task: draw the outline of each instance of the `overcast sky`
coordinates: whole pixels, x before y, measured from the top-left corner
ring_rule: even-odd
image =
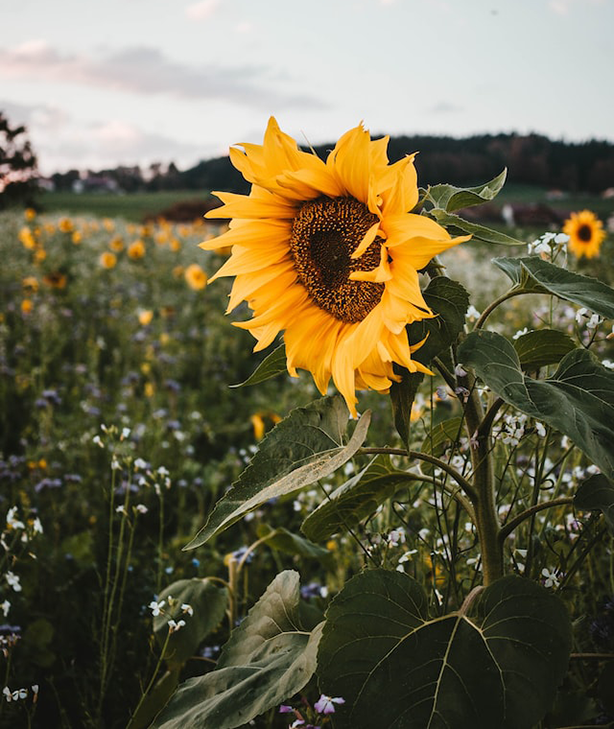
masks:
[[[275,115],[284,131],[314,144],[332,141],[362,120],[373,135],[426,133],[462,136],[473,133],[536,132],[571,142],[594,138],[614,141],[614,0],[303,0],[43,0],[0,0],[0,107],[12,121],[27,124],[42,172],[174,161],[182,170],[201,160],[224,154],[232,143],[260,142],[269,115]]]

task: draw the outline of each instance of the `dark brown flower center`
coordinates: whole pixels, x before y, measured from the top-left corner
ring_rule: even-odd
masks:
[[[587,224],[582,224],[577,230],[577,235],[580,240],[584,242],[589,242],[592,237],[592,228]]]
[[[375,269],[380,263],[381,238],[376,238],[363,255],[356,259],[350,258],[369,229],[378,219],[364,204],[351,197],[333,198],[321,197],[303,204],[294,220],[290,242],[291,251],[300,282],[304,285],[316,305],[339,320],[349,323],[361,322],[381,299],[385,284],[349,280],[349,274],[355,271],[369,271]]]

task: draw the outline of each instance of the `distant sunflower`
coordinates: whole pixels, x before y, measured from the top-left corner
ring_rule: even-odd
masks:
[[[602,223],[592,211],[584,210],[577,213],[572,213],[563,226],[563,232],[570,237],[568,248],[575,256],[580,257],[584,256],[591,258],[598,256],[601,245],[606,236]]]
[[[270,119],[262,145],[242,144],[243,150],[230,149],[232,163],[252,185],[249,196],[217,192],[224,205],[207,213],[208,218],[232,218],[228,231],[200,246],[213,251],[232,246],[232,255],[214,276],[235,276],[228,312],[245,299],[253,311],[253,319],[236,325],[250,331],[257,341],[254,351],[265,349],[284,329],[288,372],[297,377],[297,367],[311,371],[320,393],[325,394],[331,377],[356,417],[356,388],[387,392],[392,380],[399,380],[392,369],[395,362],[412,371],[431,372],[410,356],[417,346],[409,343],[405,325],[433,316],[421,293],[418,273],[436,254],[471,237],[451,238],[445,229],[427,217],[410,212],[418,202],[417,178],[412,154],[390,166],[387,155],[388,137],[373,141],[361,125],[344,134],[324,162],[314,154],[299,150],[295,141],[280,130],[274,118]]]

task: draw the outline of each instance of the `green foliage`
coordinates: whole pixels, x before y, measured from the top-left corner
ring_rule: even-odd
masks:
[[[258,384],[283,373],[287,373],[285,345],[281,344],[265,357],[255,370],[244,382],[230,386],[235,388],[254,385]]]
[[[585,481],[579,487],[574,497],[574,504],[576,508],[585,511],[601,511],[611,533],[614,533],[614,483],[602,474],[594,474]]]
[[[323,692],[345,697],[349,707],[335,720],[338,727],[361,727],[384,726],[399,729],[433,729],[437,727],[497,727],[501,729],[530,729],[546,713],[567,667],[571,643],[570,621],[561,601],[530,581],[511,576],[495,582],[481,593],[476,617],[471,618],[463,611],[430,618],[426,593],[414,579],[400,573],[372,569],[350,580],[329,607],[318,654],[318,671]]]
[[[312,540],[321,541],[330,537],[341,531],[346,531],[355,527],[365,519],[374,514],[377,508],[391,498],[400,487],[420,479],[415,476],[393,467],[388,457],[378,456],[364,469],[334,491],[306,518],[301,527],[302,531]]]
[[[555,373],[546,380],[535,380],[523,374],[518,355],[510,342],[494,332],[477,331],[470,334],[459,348],[459,357],[462,363],[473,368],[480,379],[504,400],[522,412],[546,423],[568,436],[610,478],[614,477],[614,454],[611,447],[614,440],[614,373],[606,369],[589,351],[582,349],[574,350],[563,357]]]
[[[517,338],[513,345],[518,357],[522,369],[526,371],[534,371],[546,366],[556,364],[568,353],[577,347],[570,336],[557,330],[547,329],[541,329],[536,331],[529,332]]]
[[[370,418],[369,411],[361,417],[347,445],[343,443],[349,415],[343,399],[339,396],[318,400],[304,408],[299,408],[294,411],[268,434],[251,463],[232,487],[217,504],[207,523],[187,546],[189,550],[198,547],[233,524],[246,514],[272,499],[288,495],[332,473],[349,460],[361,446],[365,438]]]
[[[160,645],[166,647],[163,657],[171,669],[182,666],[189,658],[193,656],[204,639],[218,627],[224,617],[228,600],[228,591],[226,587],[220,587],[208,579],[191,578],[174,582],[161,592],[158,600],[165,603],[164,607],[153,621],[153,629]],[[180,620],[185,623],[180,629],[174,630],[169,629],[169,619],[178,624]]]
[[[315,669],[316,652],[321,633],[321,626],[307,633],[302,626],[299,615],[299,574],[293,571],[286,571],[278,574],[241,624],[233,632],[221,655],[215,670],[201,677],[191,679],[184,683],[152,725],[157,729],[178,729],[189,726],[194,729],[230,729],[241,726],[301,690],[311,677]]]
[[[447,212],[452,213],[458,210],[492,201],[502,189],[507,176],[507,169],[505,169],[488,183],[470,188],[459,188],[453,185],[441,184],[430,186],[424,193],[424,199],[434,208],[438,208]]]
[[[606,318],[614,318],[614,289],[600,281],[594,278],[563,269],[538,257],[528,257],[524,258],[494,258],[492,262],[509,277],[517,288],[528,293],[550,293],[561,299],[580,305]]]

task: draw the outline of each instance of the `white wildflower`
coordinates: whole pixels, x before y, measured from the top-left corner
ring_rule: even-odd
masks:
[[[153,617],[159,616],[162,610],[166,603],[164,599],[158,602],[154,600],[149,603],[148,607],[151,609]]]
[[[19,576],[15,574],[10,570],[5,573],[5,578],[9,586],[16,592],[20,592],[22,589]]]

